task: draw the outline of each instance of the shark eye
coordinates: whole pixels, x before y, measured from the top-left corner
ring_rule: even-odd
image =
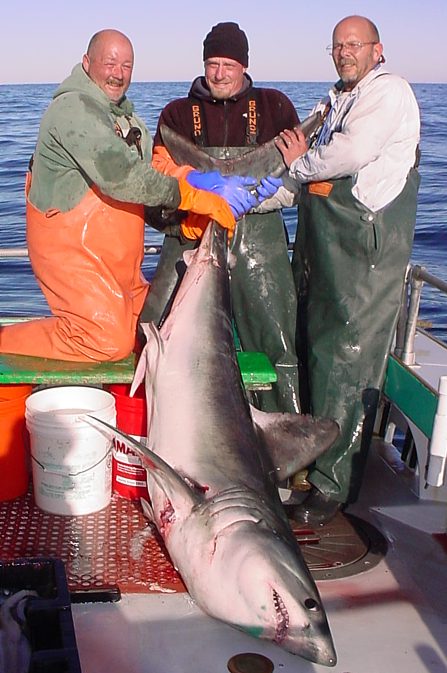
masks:
[[[316,601],[312,598],[307,598],[304,602],[305,607],[310,611],[314,611],[316,612],[320,610],[320,607],[317,601]]]

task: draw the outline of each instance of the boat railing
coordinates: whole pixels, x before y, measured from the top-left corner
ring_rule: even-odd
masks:
[[[415,365],[415,337],[418,324],[419,313],[422,291],[425,282],[426,283],[442,292],[447,294],[447,283],[441,279],[431,274],[423,267],[417,264],[408,266],[405,284],[404,285],[400,312],[397,326],[395,347],[394,352],[406,365]]]
[[[422,265],[408,265],[403,291],[394,347],[388,360],[383,389],[384,405],[378,419],[382,432],[378,433],[387,442],[392,444],[396,428],[404,432],[402,458],[409,467],[415,467],[415,491],[419,498],[447,502],[447,482],[446,477],[447,455],[447,405],[446,344],[428,333],[419,317],[423,286],[427,285],[447,295],[447,283],[430,273]]]
[[[415,363],[414,342],[418,320],[422,289],[424,282],[447,294],[447,283],[430,273],[422,266],[408,264],[406,278],[402,296],[401,307],[397,326],[396,339],[394,353],[401,358],[404,363],[411,365]],[[0,258],[21,258],[28,257],[28,247],[0,247]],[[157,245],[144,245],[144,254],[154,256],[161,254],[162,244]],[[289,244],[290,251],[294,244]]]
[[[397,326],[394,352],[406,365],[415,365],[415,354],[414,345],[423,285],[427,283],[433,287],[447,294],[447,282],[431,274],[422,266],[409,264],[403,289],[401,305]],[[0,258],[21,258],[28,257],[28,247],[0,247]],[[145,255],[157,256],[161,253],[162,245],[144,245],[144,251]],[[290,250],[294,244],[289,244]]]
[[[4,247],[0,249],[0,258],[21,258],[28,257],[28,251],[27,247]],[[148,255],[159,255],[161,252],[162,245],[144,245],[144,253]]]

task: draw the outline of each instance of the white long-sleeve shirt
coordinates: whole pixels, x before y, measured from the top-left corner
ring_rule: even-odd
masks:
[[[301,183],[326,180],[352,176],[353,183],[352,194],[374,213],[392,201],[403,190],[408,172],[415,163],[415,156],[420,134],[420,118],[418,105],[410,85],[402,78],[388,72],[380,65],[371,71],[349,92],[339,92],[333,89],[329,92],[332,106],[316,145],[292,163],[289,172],[290,176]],[[313,111],[324,108],[327,100],[316,105]]]

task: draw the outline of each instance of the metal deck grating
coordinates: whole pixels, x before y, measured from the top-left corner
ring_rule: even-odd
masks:
[[[60,516],[44,512],[35,505],[31,490],[26,496],[7,502],[0,503],[0,559],[6,561],[22,557],[58,557],[64,562],[69,590],[78,591],[116,587],[123,593],[146,593],[168,591],[183,592],[185,588],[179,576],[173,568],[162,542],[144,517],[139,503],[114,495],[110,505],[100,512],[83,516]]]
[[[7,561],[27,557],[52,557],[61,559],[65,566],[69,592],[101,591],[116,589],[123,593],[185,592],[185,586],[172,565],[163,543],[156,530],[143,515],[140,503],[113,494],[110,506],[97,513],[81,516],[63,516],[46,513],[35,505],[31,489],[26,496],[0,504],[0,561]],[[339,513],[332,522],[315,530],[293,527],[305,560],[315,579],[333,579],[363,572],[378,563],[386,551],[386,543],[371,526],[354,517]]]

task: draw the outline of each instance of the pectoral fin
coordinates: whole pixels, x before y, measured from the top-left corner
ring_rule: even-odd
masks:
[[[265,413],[251,406],[252,418],[259,436],[272,461],[277,481],[280,482],[306,467],[333,444],[339,435],[339,426],[335,421],[325,418],[315,418],[309,415],[305,415],[286,413]]]
[[[193,508],[199,502],[199,496],[195,493],[192,490],[181,476],[166,462],[146,446],[129,435],[114,427],[102,420],[90,415],[85,415],[84,418],[100,429],[107,432],[111,437],[117,437],[125,439],[126,443],[134,449],[141,459],[144,468],[150,472],[157,485],[165,494],[175,509],[180,509],[186,511]]]

